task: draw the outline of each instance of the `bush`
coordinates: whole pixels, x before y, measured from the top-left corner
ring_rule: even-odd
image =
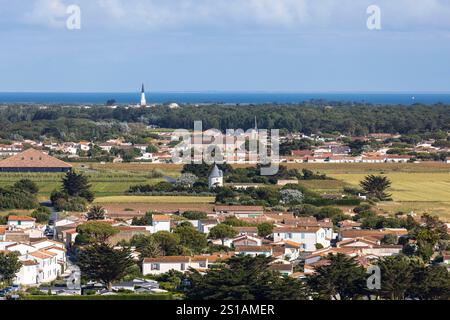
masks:
[[[83,212],[87,210],[88,203],[86,199],[81,197],[70,197],[69,199],[61,198],[57,200],[54,204],[55,208],[59,211],[68,211],[79,212]]]
[[[187,211],[182,214],[182,216],[185,218],[189,220],[199,220],[206,219],[207,217],[207,213],[198,211]]]
[[[31,217],[35,218],[37,223],[44,223],[48,222],[49,219],[51,214],[51,210],[46,207],[41,206],[36,210],[31,213]]]

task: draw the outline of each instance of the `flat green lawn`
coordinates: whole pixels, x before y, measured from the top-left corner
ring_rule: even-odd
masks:
[[[130,186],[140,184],[155,184],[165,179],[161,178],[152,178],[148,172],[120,172],[109,171],[99,172],[89,170],[91,171],[85,171],[85,174],[88,178],[92,187],[90,188],[96,196],[101,196],[122,195],[128,190]],[[39,188],[39,199],[47,199],[53,190],[59,190],[61,187],[62,174],[46,173],[0,173],[0,187],[10,186],[20,179],[29,179],[35,182]],[[78,171],[83,172],[83,170],[79,170]]]
[[[100,197],[95,200],[95,203],[101,204],[108,203],[113,203],[117,204],[122,203],[159,203],[164,204],[179,203],[183,204],[196,203],[203,203],[201,204],[209,203],[213,203],[215,199],[214,197],[202,196],[197,197],[193,196],[109,196],[107,197]]]

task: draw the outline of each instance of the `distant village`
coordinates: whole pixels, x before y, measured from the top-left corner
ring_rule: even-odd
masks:
[[[434,161],[450,163],[450,147],[436,145],[434,140],[424,140],[404,147],[400,141],[401,135],[389,134],[372,134],[362,137],[331,136],[309,135],[298,133],[289,133],[280,137],[280,147],[283,152],[275,161],[282,163],[411,163]],[[28,148],[39,149],[66,161],[85,161],[112,162],[116,163],[123,162],[172,163],[173,155],[177,146],[181,141],[179,134],[168,131],[149,128],[156,132],[151,143],[143,144],[135,144],[122,138],[112,139],[105,141],[44,142],[31,140],[15,141],[8,141],[8,144],[0,144],[0,157],[5,158],[16,155]],[[229,147],[224,145],[222,141],[229,138],[224,134],[219,142],[215,141],[215,136],[205,131],[199,141],[192,144],[188,147],[203,153],[212,146],[229,151]],[[253,157],[244,147],[245,139],[236,144],[233,157],[224,159],[230,164],[249,163],[250,158],[255,164],[258,159]],[[296,147],[298,142],[308,142],[301,149]],[[251,139],[252,133],[244,135],[246,139]],[[237,139],[235,135],[231,139]]]

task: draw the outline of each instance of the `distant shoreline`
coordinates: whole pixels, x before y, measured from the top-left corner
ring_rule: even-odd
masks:
[[[292,104],[307,102],[313,100],[320,100],[326,102],[383,104],[394,105],[398,104],[407,105],[411,105],[417,103],[430,105],[440,103],[450,104],[450,93],[338,93],[311,93],[255,92],[147,92],[147,104],[175,103],[184,104],[265,104],[269,103]],[[0,104],[72,104],[76,105],[83,104],[105,104],[107,100],[114,99],[117,104],[138,104],[140,96],[139,93],[62,93],[51,92],[47,93],[41,92],[30,93],[24,92],[0,92]]]

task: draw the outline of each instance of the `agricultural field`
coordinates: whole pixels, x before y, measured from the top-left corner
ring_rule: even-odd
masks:
[[[170,204],[174,203],[179,204],[190,204],[194,203],[203,204],[213,203],[215,199],[214,197],[204,196],[109,196],[107,197],[102,197],[96,198],[95,203],[100,204],[108,203],[121,204],[126,203],[163,204]]]
[[[118,195],[122,195],[128,190],[130,186],[140,184],[155,184],[161,181],[164,181],[164,177],[172,177],[178,174],[173,171],[166,171],[158,169],[138,170],[120,170],[120,168],[112,168],[102,167],[96,168],[97,164],[91,167],[86,165],[82,167],[80,166],[76,167],[77,172],[83,172],[88,178],[92,186],[91,190],[93,191],[96,197]],[[53,190],[57,190],[61,188],[61,180],[64,174],[54,173],[0,173],[0,187],[10,186],[20,179],[29,179],[35,182],[38,186],[40,190],[39,195],[40,200],[47,200]]]
[[[349,186],[357,187],[360,181],[368,174],[387,175],[392,182],[391,191],[394,201],[379,204],[380,209],[392,213],[400,211],[409,212],[413,211],[418,213],[427,212],[438,215],[450,221],[450,164],[434,163],[408,164],[286,164],[291,169],[301,169],[305,168],[317,172],[324,173],[337,180],[318,180],[300,181],[301,185],[320,193],[337,193],[342,191],[344,187]],[[135,163],[102,164],[98,163],[87,163],[83,164],[74,164],[75,169],[87,175],[90,181],[98,203],[107,204],[145,203],[154,205],[158,204],[195,204],[204,205],[214,201],[209,197],[164,197],[124,196],[124,192],[132,185],[141,184],[154,184],[161,181],[166,177],[176,177],[180,175],[182,165],[167,164]],[[44,174],[32,173],[28,174],[10,173],[0,173],[0,187],[11,185],[16,181],[25,178],[36,182],[40,188],[39,200],[47,200],[52,191],[60,188],[62,174]],[[246,165],[235,165],[241,167]]]
[[[384,211],[390,213],[401,212],[414,212],[419,214],[426,212],[438,215],[447,221],[450,221],[450,165],[443,163],[423,163],[419,164],[307,164],[289,165],[289,167],[299,169],[306,168],[314,171],[318,171],[338,180],[342,185],[335,181],[305,181],[299,182],[307,187],[319,192],[327,193],[338,192],[345,186],[350,186],[357,187],[362,179],[368,174],[383,175],[388,176],[392,183],[391,193],[394,201],[390,202],[386,202],[378,204],[379,208]]]

